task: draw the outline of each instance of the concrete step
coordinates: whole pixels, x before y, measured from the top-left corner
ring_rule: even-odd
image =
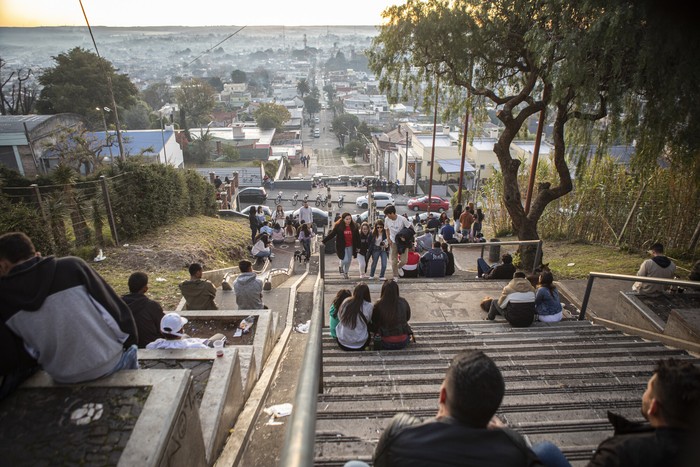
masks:
[[[607,419],[607,411],[613,411],[634,420],[638,419],[641,395],[657,361],[669,357],[692,359],[686,352],[585,322],[537,323],[529,328],[515,329],[504,322],[425,322],[411,323],[418,341],[402,351],[371,351],[349,354],[339,349],[324,329],[323,356],[323,372],[324,390],[318,397],[315,455],[315,465],[342,465],[349,459],[370,460],[378,439],[391,417],[402,411],[426,419],[436,416],[439,390],[449,362],[455,354],[466,348],[483,350],[498,364],[506,382],[506,396],[497,414],[503,421],[535,442],[549,440],[561,447],[574,466],[585,464],[601,441],[613,433]]]

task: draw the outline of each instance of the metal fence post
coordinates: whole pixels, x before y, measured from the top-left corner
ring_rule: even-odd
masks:
[[[107,185],[106,178],[103,174],[100,178],[100,181],[102,188],[103,197],[112,236],[117,247],[120,243],[115,222]]]
[[[594,275],[589,274],[588,280],[586,288],[584,295],[580,312],[578,320],[584,320],[587,307],[595,277]]]

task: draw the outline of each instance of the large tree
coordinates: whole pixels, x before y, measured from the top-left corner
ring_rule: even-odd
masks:
[[[682,116],[671,116],[674,109],[655,109],[663,118],[648,114],[648,92],[654,90],[644,78],[657,76],[659,72],[649,74],[646,68],[653,59],[648,51],[665,49],[663,45],[651,44],[646,35],[649,31],[650,12],[627,0],[572,2],[557,0],[497,0],[486,2],[479,0],[409,0],[406,4],[388,8],[384,13],[386,20],[370,51],[370,67],[379,75],[381,88],[389,93],[391,100],[421,97],[430,104],[437,82],[443,92],[443,102],[454,114],[464,114],[466,92],[491,102],[504,129],[494,147],[504,178],[503,200],[519,239],[538,239],[537,224],[547,205],[573,190],[567,158],[566,141],[586,150],[581,160],[586,160],[589,143],[605,145],[610,142],[637,139],[639,159],[653,160],[669,148],[668,135],[663,133],[664,125],[651,123],[660,119],[668,130],[679,124],[683,128],[693,111],[684,103]],[[544,110],[553,126],[553,151],[551,155],[558,179],[539,184],[528,213],[523,207],[517,176],[521,161],[510,156],[510,145],[528,119]],[[653,134],[641,135],[639,128],[653,129]],[[643,55],[646,59],[644,65],[638,62]],[[659,34],[653,40],[665,41]],[[567,141],[567,135],[578,136]],[[685,65],[686,70],[698,65]],[[663,94],[671,100],[667,89]]]
[[[211,120],[211,112],[215,105],[215,101],[214,97],[215,93],[214,89],[207,83],[198,79],[194,78],[183,82],[175,92],[175,97],[181,111],[186,115],[185,124],[189,129],[189,123],[196,126],[208,124]]]
[[[320,102],[319,102],[318,98],[311,95],[309,95],[304,98],[304,109],[309,115],[311,117],[320,112],[321,108]]]
[[[296,89],[298,93],[301,97],[303,99],[305,95],[309,93],[310,91],[310,87],[308,81],[305,79],[300,79],[297,83]]]
[[[291,115],[287,108],[281,105],[269,103],[263,103],[254,113],[254,117],[257,124],[261,129],[270,129],[275,128],[280,131],[283,127],[284,123],[290,120]]]
[[[344,146],[346,141],[355,136],[360,123],[357,116],[345,113],[343,113],[333,119],[331,127],[342,149]]]
[[[7,74],[3,69],[7,65],[4,59],[0,58],[0,115],[24,115],[32,113],[34,109],[34,105],[38,96],[38,90],[36,84],[32,84],[30,80],[33,73],[31,68],[26,69],[20,68]]]
[[[172,100],[173,94],[170,85],[164,82],[157,82],[149,85],[142,93],[142,98],[152,109],[157,111]]]
[[[239,69],[238,69],[231,71],[231,82],[234,83],[246,83],[247,81],[247,76],[246,72]]]
[[[36,104],[37,112],[44,114],[52,114],[64,112],[70,112],[79,114],[101,123],[101,115],[99,109],[113,106],[110,95],[107,75],[111,79],[115,102],[118,106],[127,108],[133,104],[138,91],[127,75],[118,73],[109,61],[87,50],[77,47],[53,57],[56,66],[46,69],[39,77],[39,82],[43,87]]]

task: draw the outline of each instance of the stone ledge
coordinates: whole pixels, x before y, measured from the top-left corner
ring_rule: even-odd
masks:
[[[206,466],[205,453],[199,416],[197,411],[190,370],[164,370],[158,371],[124,370],[113,375],[91,382],[69,385],[57,385],[46,372],[39,372],[29,379],[10,397],[0,407],[14,420],[12,401],[36,390],[46,391],[49,396],[57,391],[68,390],[73,392],[103,394],[106,388],[119,388],[127,390],[135,388],[149,388],[148,394],[122,452],[107,462],[93,456],[82,460],[83,465],[103,465],[107,463],[125,466]],[[130,413],[123,410],[111,410],[113,401],[104,399],[83,401],[100,403],[103,407],[103,416],[78,427],[86,431],[104,425],[103,434],[108,442],[110,438],[109,422],[119,422]],[[67,410],[72,410],[76,402],[64,397],[55,402],[65,404],[62,416],[58,412],[54,419],[42,425],[48,429],[52,426],[66,425],[65,415]],[[60,463],[61,452],[53,452],[49,463]],[[30,423],[34,428],[22,438],[29,439],[38,428]],[[10,448],[14,451],[23,449],[15,443]],[[22,456],[32,456],[31,450],[24,450]],[[59,445],[58,448],[73,449],[72,445]],[[45,411],[48,407],[38,407],[37,410]]]
[[[229,429],[232,428],[244,402],[241,368],[239,360],[239,349],[226,347],[222,357],[216,357],[214,349],[139,350],[139,363],[155,371],[171,365],[175,362],[198,360],[208,362],[210,366],[208,371],[193,376],[195,386],[200,385],[204,386],[203,391],[196,399],[208,463],[211,464],[222,448],[229,433]]]

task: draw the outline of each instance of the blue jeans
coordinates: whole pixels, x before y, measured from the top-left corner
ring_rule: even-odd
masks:
[[[478,276],[480,277],[491,269],[491,267],[484,259],[480,257],[481,258],[477,258],[477,268]]]
[[[342,265],[343,271],[346,275],[348,273],[350,269],[350,265],[353,257],[352,254],[353,249],[352,246],[348,246],[350,247],[345,247],[345,254],[343,259],[341,263]]]
[[[121,370],[130,369],[139,369],[137,353],[138,349],[136,345],[132,345],[127,349],[123,352],[120,360],[111,371],[104,376],[110,375],[117,372]]]
[[[255,254],[255,257],[260,258],[269,257],[271,253],[271,250],[264,250]]]
[[[373,260],[370,272],[370,276],[374,277],[376,269],[379,258],[381,258],[381,264],[380,277],[384,277],[386,272],[387,264],[387,252],[383,250],[374,249],[372,253],[372,260]]]
[[[300,241],[304,249],[305,253],[308,258],[310,258],[311,254],[310,249],[310,239],[304,239]]]
[[[549,441],[545,441],[540,443],[539,443],[532,446],[532,450],[546,467],[571,467],[571,465],[558,447]]]

